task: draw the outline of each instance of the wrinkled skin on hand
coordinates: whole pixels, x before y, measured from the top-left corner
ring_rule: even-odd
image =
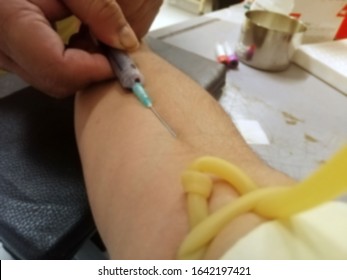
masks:
[[[90,52],[76,46],[67,48],[53,27],[55,22],[71,15],[77,16],[89,29],[97,39],[111,46],[128,50],[135,50],[139,45],[138,39],[143,37],[147,32],[160,7],[163,0],[49,0],[0,0],[0,68],[16,73],[31,85],[52,96],[61,97],[71,94],[91,83],[112,77],[112,71],[106,58],[98,52]]]

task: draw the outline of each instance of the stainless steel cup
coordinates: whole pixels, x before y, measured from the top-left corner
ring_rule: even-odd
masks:
[[[295,50],[301,43],[303,35],[307,28],[306,28],[304,24],[297,20],[288,16],[268,11],[253,10],[246,12],[246,18],[241,28],[241,32],[239,40],[236,47],[236,53],[242,62],[255,68],[271,71],[279,71],[284,70],[289,66],[291,58]]]

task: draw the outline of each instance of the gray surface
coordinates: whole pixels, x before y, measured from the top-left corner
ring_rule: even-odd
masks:
[[[230,116],[236,119],[255,120],[260,124],[270,141],[270,145],[253,145],[254,150],[272,166],[298,179],[305,177],[329,157],[347,141],[347,98],[330,86],[293,64],[286,71],[277,73],[265,72],[240,64],[238,70],[230,70],[227,74],[227,81],[223,96],[220,101]],[[203,17],[155,32],[150,35],[166,42],[198,54],[215,61],[215,43],[227,41],[234,47],[238,39],[240,27],[238,23],[216,19],[218,15],[213,17]],[[229,13],[222,12],[220,18]]]
[[[0,260],[14,260],[14,259],[4,248],[2,243],[0,241]]]
[[[15,75],[11,73],[7,73],[7,74],[0,75],[0,98],[7,96],[11,94],[28,86],[28,84],[22,80],[22,79]]]

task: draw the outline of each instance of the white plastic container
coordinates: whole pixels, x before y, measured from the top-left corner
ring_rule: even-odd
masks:
[[[283,14],[289,15],[292,11],[294,7],[295,1],[293,0],[255,0],[252,4],[250,8],[252,10],[266,10]]]

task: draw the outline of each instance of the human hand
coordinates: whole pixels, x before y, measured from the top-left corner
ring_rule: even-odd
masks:
[[[160,8],[164,0],[135,0],[131,1],[127,0],[117,0],[117,2],[122,9],[123,13],[124,13],[125,17],[139,38],[141,38],[148,32],[149,28]]]
[[[111,46],[129,50],[137,48],[139,43],[136,36],[141,37],[146,33],[158,10],[162,1],[139,0],[129,1],[122,0],[117,2],[113,0],[87,0],[83,1],[73,0],[14,0],[8,1],[0,0],[0,68],[13,72],[35,87],[52,96],[61,97],[71,94],[91,83],[112,77],[112,70],[106,58],[101,53],[91,53],[82,49],[74,48],[66,48],[61,39],[52,26],[54,22],[63,19],[72,14],[76,15],[90,30],[97,39]]]

